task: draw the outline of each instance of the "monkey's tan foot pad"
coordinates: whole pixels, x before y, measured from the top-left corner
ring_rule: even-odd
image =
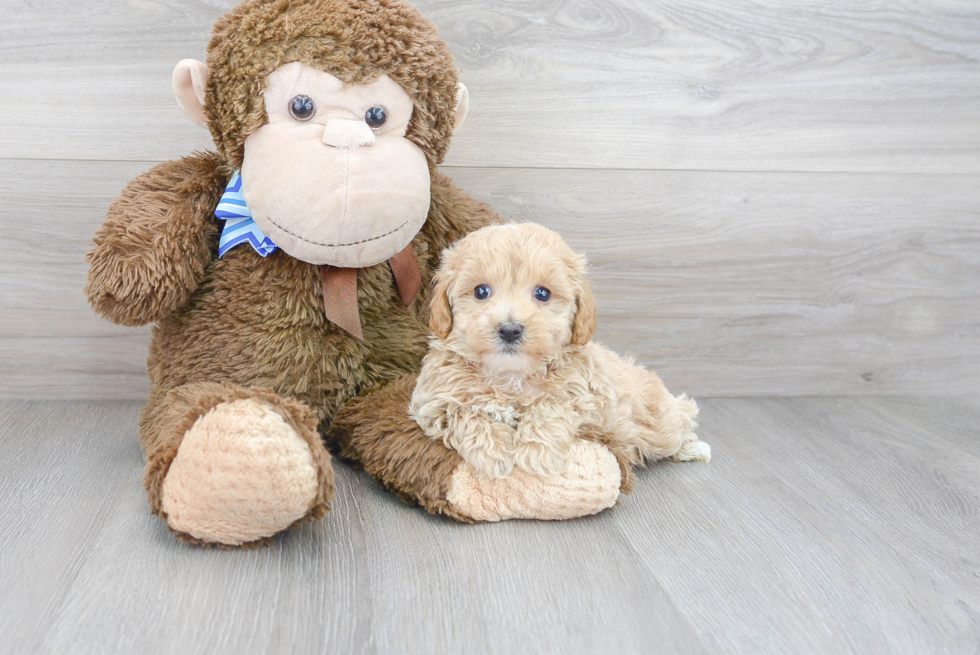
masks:
[[[547,520],[569,519],[597,513],[614,505],[620,494],[621,471],[615,456],[605,447],[589,441],[577,441],[572,445],[571,453],[564,472],[557,476],[539,477],[516,468],[507,478],[499,479],[481,476],[467,463],[460,464],[454,472],[446,499],[458,512],[475,520],[490,522],[517,518]]]
[[[187,432],[170,467],[162,486],[162,508],[172,529],[204,541],[236,546],[273,536],[306,515],[314,501],[317,490],[317,471],[309,445],[271,408],[250,398],[219,404],[200,417]]]

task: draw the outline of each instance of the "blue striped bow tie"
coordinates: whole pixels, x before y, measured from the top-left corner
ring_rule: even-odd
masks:
[[[235,172],[228,184],[225,191],[216,208],[214,213],[217,218],[226,221],[220,236],[218,253],[219,259],[229,250],[246,241],[250,243],[257,253],[264,257],[277,250],[278,246],[260,230],[254,221],[242,194],[242,183],[239,169]]]

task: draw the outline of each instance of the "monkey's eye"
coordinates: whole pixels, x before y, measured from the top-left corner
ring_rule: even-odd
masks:
[[[541,286],[535,287],[534,294],[533,294],[535,299],[543,303],[547,303],[551,297],[551,292],[546,288]]]
[[[491,294],[491,290],[489,286],[485,284],[479,284],[474,290],[474,296],[476,299],[481,301],[487,299]]]
[[[374,106],[366,111],[364,119],[367,125],[373,129],[378,129],[385,124],[387,117],[385,108],[382,106]]]
[[[314,101],[308,95],[298,95],[289,100],[289,112],[292,117],[298,121],[308,121],[315,115],[316,109]]]

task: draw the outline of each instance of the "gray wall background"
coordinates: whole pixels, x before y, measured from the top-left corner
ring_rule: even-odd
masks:
[[[601,307],[599,340],[654,367],[673,390],[709,396],[975,393],[980,389],[980,4],[966,1],[868,2],[803,0],[799,2],[578,0],[428,1],[417,2],[450,44],[471,94],[471,114],[455,140],[445,169],[458,183],[511,219],[537,221],[559,230],[593,262],[592,276]],[[209,134],[184,119],[170,93],[171,68],[183,57],[204,59],[210,24],[235,2],[3,0],[0,17],[0,397],[141,398],[148,390],[144,365],[150,329],[118,328],[92,314],[83,297],[84,253],[112,198],[127,181],[156,162],[210,147]]]

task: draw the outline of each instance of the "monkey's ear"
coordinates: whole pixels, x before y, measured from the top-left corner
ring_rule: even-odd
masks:
[[[573,320],[572,333],[572,343],[576,345],[585,345],[593,338],[597,325],[596,303],[589,284],[583,280],[579,291],[576,295],[576,313]]]
[[[456,88],[455,95],[454,120],[453,127],[454,133],[462,125],[468,112],[469,102],[468,90],[462,83],[458,83]]]
[[[205,97],[209,71],[205,63],[191,59],[186,59],[179,62],[174,70],[172,78],[173,91],[179,106],[191,121],[203,127],[207,128],[207,119],[204,110]]]

